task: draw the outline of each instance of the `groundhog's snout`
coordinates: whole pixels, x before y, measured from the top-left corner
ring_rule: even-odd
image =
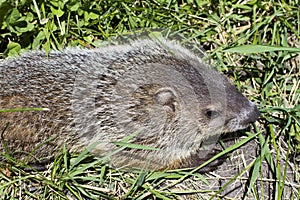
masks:
[[[235,117],[228,121],[228,122],[225,126],[225,131],[223,132],[233,132],[247,128],[250,124],[256,121],[260,115],[260,112],[256,105],[252,102],[248,100],[245,98],[241,98],[242,101],[243,99],[243,103],[238,106],[242,106],[240,107],[235,107],[235,109],[239,108],[239,112],[235,112],[237,113]]]
[[[250,111],[245,118],[243,123],[247,125],[248,124],[253,123],[257,120],[260,115],[260,112],[256,105],[252,102],[249,102],[249,103],[251,107]]]

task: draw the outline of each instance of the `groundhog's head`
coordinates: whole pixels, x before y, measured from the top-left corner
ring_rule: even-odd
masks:
[[[124,77],[117,86],[117,90],[121,95],[119,101],[119,113],[118,111],[119,126],[127,131],[142,130],[138,137],[140,141],[155,137],[158,140],[163,139],[165,143],[174,138],[184,146],[194,142],[200,145],[203,140],[214,135],[220,135],[221,133],[232,132],[245,128],[259,117],[259,112],[256,106],[246,98],[231,84],[227,78],[202,63],[190,63],[181,61],[177,63],[174,59],[172,64],[151,63],[143,65],[143,69],[142,74],[137,75],[136,71],[130,72],[126,75],[131,77]],[[158,146],[164,146],[167,144],[158,143]],[[141,143],[149,144],[149,140]]]

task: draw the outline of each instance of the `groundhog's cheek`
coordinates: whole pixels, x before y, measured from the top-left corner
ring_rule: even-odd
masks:
[[[219,119],[214,119],[209,122],[209,127],[214,128],[218,128],[223,127],[225,122],[225,118],[217,118]]]

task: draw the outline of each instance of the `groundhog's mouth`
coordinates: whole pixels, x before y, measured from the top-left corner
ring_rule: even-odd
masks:
[[[222,134],[230,133],[245,129],[246,128],[250,125],[248,124],[243,124],[239,122],[235,119],[232,120],[225,125],[227,126],[224,126],[222,130]]]

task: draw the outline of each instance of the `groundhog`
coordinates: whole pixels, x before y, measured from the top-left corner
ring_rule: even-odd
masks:
[[[211,138],[215,138],[224,133],[233,132],[245,128],[259,117],[259,112],[256,106],[245,97],[232,85],[228,79],[206,64],[198,56],[175,42],[161,39],[139,39],[128,44],[114,45],[94,49],[68,48],[61,51],[52,51],[48,54],[39,50],[27,52],[15,58],[4,59],[0,63],[0,110],[23,108],[43,108],[44,111],[0,112],[0,126],[2,133],[0,148],[3,154],[8,153],[19,159],[33,162],[52,157],[66,145],[70,152],[79,152],[91,145],[96,145],[91,151],[97,157],[106,157],[113,167],[145,168],[151,170],[158,170],[188,167],[195,167],[203,162],[206,152],[201,150],[203,143]]]

